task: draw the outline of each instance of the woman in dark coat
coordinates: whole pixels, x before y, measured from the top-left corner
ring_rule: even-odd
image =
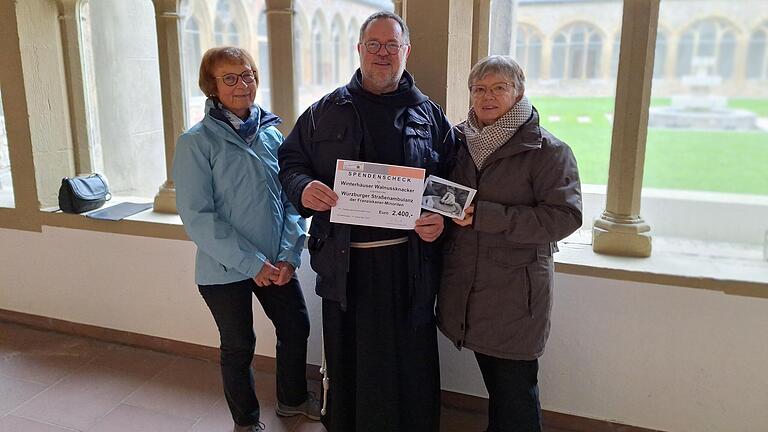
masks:
[[[440,329],[459,349],[466,347],[474,352],[489,394],[489,423],[487,431],[541,431],[541,413],[537,384],[538,362],[549,334],[554,265],[552,255],[557,249],[556,242],[573,232],[581,225],[582,213],[580,185],[576,161],[570,148],[539,125],[539,114],[524,95],[524,72],[514,60],[506,56],[489,56],[474,66],[469,77],[471,104],[467,120],[457,127],[462,142],[450,180],[477,189],[476,197],[463,220],[456,219],[448,234],[444,250],[444,267],[438,299],[438,324]]]

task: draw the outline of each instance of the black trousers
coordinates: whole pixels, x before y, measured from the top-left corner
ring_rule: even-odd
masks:
[[[253,375],[251,367],[255,346],[255,335],[253,330],[252,295],[256,295],[267,316],[275,326],[277,339],[276,352],[276,378],[277,398],[281,403],[293,406],[303,403],[307,396],[306,367],[307,341],[309,334],[309,319],[303,295],[298,281],[294,278],[287,285],[258,287],[252,279],[221,285],[199,285],[199,290],[212,313],[220,334],[221,368],[225,396],[234,421],[238,425],[251,425],[258,422],[260,415],[259,404],[255,393]]]
[[[483,377],[489,396],[489,410],[488,414],[489,422],[487,432],[538,432],[542,431],[541,420],[541,412],[538,387],[538,360],[527,361],[521,360],[510,360],[489,356],[476,352],[475,356]]]

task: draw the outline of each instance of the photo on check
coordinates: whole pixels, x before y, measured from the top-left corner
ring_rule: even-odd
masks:
[[[423,198],[421,208],[453,218],[464,219],[466,209],[471,203],[476,190],[441,178],[430,174],[425,183]]]

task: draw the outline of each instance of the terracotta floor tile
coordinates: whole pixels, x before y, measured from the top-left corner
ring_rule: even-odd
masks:
[[[190,432],[231,432],[233,427],[233,421],[226,402],[223,397],[195,424]],[[291,417],[280,417],[275,414],[275,407],[274,402],[260,401],[261,415],[261,421],[266,425],[266,431],[273,432],[289,432],[293,430],[295,425],[299,420],[299,416]]]
[[[441,417],[440,432],[480,432],[485,430],[487,423],[485,416],[463,411],[443,408],[441,412]]]
[[[127,405],[120,405],[85,431],[88,432],[187,432],[193,424],[194,420],[174,416],[153,411],[148,409]]]
[[[276,402],[276,381],[274,373],[270,373],[254,371],[254,384],[259,401],[270,402],[273,404]]]
[[[223,393],[219,368],[218,364],[197,360],[182,358],[177,358],[174,362],[146,383],[136,392],[125,400],[126,404],[145,408],[175,416],[196,420],[210,409]]]
[[[0,376],[0,417],[21,405],[45,389],[46,385],[8,377]]]
[[[149,350],[126,346],[111,344],[105,344],[105,346],[95,354],[95,357],[90,364],[100,366],[106,367],[120,371],[125,371],[151,377],[162,371],[175,361],[175,357],[170,355]]]
[[[52,425],[49,425],[31,420],[18,417],[10,415],[12,416],[0,417],[0,432],[71,432],[74,430]]]
[[[52,386],[28,402],[12,412],[12,414],[35,420],[81,430],[86,429],[117,406],[124,399],[142,385],[146,378],[137,374],[96,366],[87,365],[81,369]]]
[[[47,385],[51,385],[88,362],[94,357],[93,341],[53,333],[39,331],[2,323],[0,323],[0,365],[0,375],[12,377]]]
[[[300,420],[295,427],[292,432],[327,432],[324,426],[319,422],[309,420],[304,418]]]

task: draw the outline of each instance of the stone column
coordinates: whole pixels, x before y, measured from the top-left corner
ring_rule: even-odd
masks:
[[[400,16],[404,19],[405,19],[404,15],[404,3],[408,0],[393,0],[393,9],[394,13]]]
[[[474,65],[481,59],[488,56],[489,52],[490,11],[491,0],[474,0],[473,5],[472,36],[473,35],[472,47],[471,64]]]
[[[58,0],[59,19],[61,24],[62,42],[64,53],[64,65],[67,78],[66,82],[69,101],[69,112],[71,121],[75,168],[77,173],[104,172],[93,160],[89,138],[85,84],[83,55],[81,55],[80,18],[78,11],[80,0]]]
[[[593,248],[594,252],[616,255],[642,257],[651,256],[651,243],[650,228],[640,216],[640,202],[653,69],[655,44],[660,0],[634,0],[624,2],[622,35],[617,84],[606,208],[600,218],[595,221],[593,232]]]
[[[514,55],[514,46],[513,41],[516,35],[515,0],[494,0],[491,5],[490,20],[490,30],[494,33],[494,37],[489,43],[489,54]]]
[[[31,129],[34,118],[32,114],[34,109],[28,100],[27,93],[28,82],[36,80],[34,76],[25,74],[22,65],[22,56],[21,43],[23,32],[34,30],[17,15],[18,2],[9,2],[0,7],[0,49],[3,53],[3,59],[0,63],[0,82],[2,82],[2,96],[10,162],[11,166],[15,209],[21,209],[32,215],[40,209],[38,198]],[[6,213],[8,209],[0,209],[0,217]],[[33,224],[28,217],[23,222]]]
[[[404,15],[410,29],[412,49],[406,68],[414,75],[417,84],[422,91],[444,108],[449,119],[454,123],[465,119],[469,101],[469,93],[466,83],[471,65],[472,35],[466,29],[472,29],[473,0],[420,0],[404,2]]]
[[[177,11],[178,0],[153,0],[156,19],[161,94],[165,150],[166,172],[166,180],[160,188],[154,200],[154,211],[164,213],[176,213],[175,188],[172,176],[172,167],[175,150],[176,139],[185,129],[185,120],[184,97],[180,36],[181,17]]]
[[[269,59],[271,83],[272,106],[273,112],[283,120],[282,124],[278,127],[283,134],[288,134],[293,127],[298,116],[298,99],[296,87],[297,83],[294,74],[294,45],[293,26],[294,12],[292,0],[266,0],[266,6],[269,48]]]

